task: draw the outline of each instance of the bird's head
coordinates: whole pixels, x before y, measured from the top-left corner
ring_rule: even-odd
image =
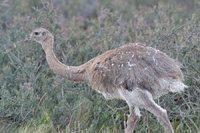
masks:
[[[41,44],[43,48],[48,47],[46,46],[48,43],[52,43],[48,41],[52,41],[53,39],[53,35],[46,29],[42,28],[38,28],[34,30],[33,30],[29,37],[30,40],[35,41]]]

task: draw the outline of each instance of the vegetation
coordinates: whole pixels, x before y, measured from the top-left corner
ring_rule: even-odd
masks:
[[[200,133],[200,57],[200,4],[199,0],[126,0],[53,0],[3,0],[0,4],[0,89],[0,132],[5,133],[70,133],[74,132],[85,133],[119,133],[123,132],[124,126],[124,121],[126,121],[128,112],[128,107],[123,101],[115,100],[107,101],[100,95],[86,85],[69,82],[53,74],[47,65],[44,54],[40,45],[33,42],[26,43],[24,40],[34,28],[41,27],[48,28],[55,36],[55,52],[59,59],[64,63],[72,65],[79,65],[100,54],[108,50],[119,46],[129,42],[141,42],[161,50],[182,63],[185,77],[185,83],[190,87],[181,94],[169,94],[158,99],[159,104],[168,110],[169,116],[174,128],[177,133]],[[155,117],[146,111],[142,111],[142,116],[137,125],[136,133],[150,132],[161,133],[163,129],[155,119]]]

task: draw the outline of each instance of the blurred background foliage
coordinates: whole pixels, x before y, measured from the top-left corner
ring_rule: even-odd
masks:
[[[65,80],[53,74],[47,65],[43,50],[40,45],[33,42],[25,43],[24,40],[34,28],[41,27],[48,28],[55,36],[55,51],[60,61],[67,64],[74,65],[79,65],[100,54],[108,50],[122,45],[129,42],[141,42],[153,47],[160,49],[183,64],[183,71],[185,75],[185,82],[189,87],[183,94],[170,94],[162,97],[155,101],[168,110],[169,116],[174,128],[177,133],[200,133],[200,60],[200,0],[91,0],[1,0],[0,5],[0,90],[0,133],[52,133],[56,132],[65,133],[79,132],[77,133],[119,133],[123,132],[124,126],[124,122],[127,118],[128,108],[123,101],[115,100],[107,101],[100,95],[86,85],[74,83]],[[142,116],[137,126],[136,133],[151,132],[162,133],[163,129],[155,119],[155,117],[146,111],[142,111]]]

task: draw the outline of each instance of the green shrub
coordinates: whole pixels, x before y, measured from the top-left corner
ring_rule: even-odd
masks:
[[[169,94],[158,99],[159,104],[168,110],[169,117],[177,133],[200,132],[200,102],[199,98],[200,93],[199,89],[200,83],[200,24],[200,6],[198,0],[192,0],[191,2],[175,0],[166,1],[162,0],[161,1],[117,0],[112,1],[102,0],[101,1],[81,0],[68,1],[62,0],[55,0],[49,1],[41,0],[27,1],[13,0],[8,2],[5,1],[0,3],[0,69],[0,122],[5,123],[0,125],[0,132],[12,132],[17,128],[19,133],[30,132],[70,132],[74,131],[83,132],[100,132],[104,133],[115,132],[113,133],[122,132],[124,127],[124,122],[128,113],[128,108],[124,102],[119,100],[107,101],[88,86],[84,84],[79,84],[66,81],[52,73],[48,66],[42,49],[40,45],[33,42],[27,43],[23,41],[35,27],[41,27],[47,28],[55,35],[55,52],[58,58],[64,63],[72,65],[79,65],[100,54],[108,50],[122,45],[129,42],[141,42],[161,50],[182,63],[185,77],[185,82],[189,87],[183,94]],[[156,120],[154,116],[145,111],[141,111],[143,116],[138,123],[136,132],[163,132],[162,128]]]

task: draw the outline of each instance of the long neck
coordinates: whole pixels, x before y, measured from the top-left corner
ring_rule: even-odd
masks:
[[[45,46],[49,45],[51,47],[47,47],[44,49],[46,54],[46,58],[49,66],[53,71],[55,73],[59,75],[68,79],[69,80],[80,82],[81,81],[87,81],[86,79],[85,72],[86,74],[85,70],[85,66],[84,68],[85,65],[77,66],[68,66],[60,62],[56,57],[53,51],[53,39],[51,39],[46,42],[49,43]]]

